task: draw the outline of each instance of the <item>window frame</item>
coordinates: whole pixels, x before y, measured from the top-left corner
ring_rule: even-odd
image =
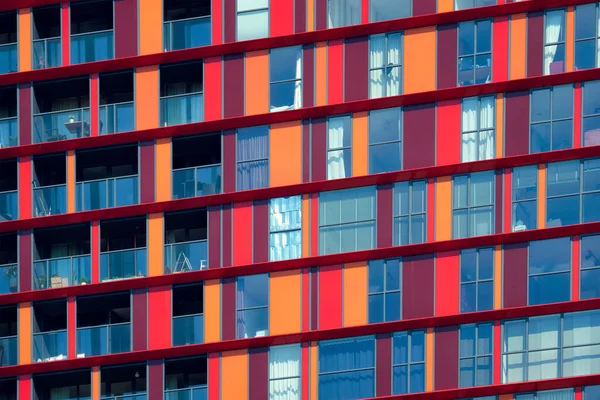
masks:
[[[236,168],[235,174],[236,186],[236,191],[252,190],[257,189],[261,189],[266,188],[270,186],[270,147],[269,143],[270,143],[271,130],[270,125],[260,125],[244,128],[239,128],[235,130],[235,140],[236,164],[235,162]],[[255,128],[258,127],[266,127],[266,135],[267,139],[266,152],[267,158],[258,158],[249,160],[239,161],[237,152],[239,147],[239,131],[242,130]],[[266,175],[267,185],[264,187],[249,188],[249,189],[240,188],[241,184],[238,179],[238,173],[240,165],[245,164],[249,164],[259,162],[266,161]],[[224,144],[224,138],[222,143]]]
[[[575,96],[575,87],[573,83],[566,83],[568,84],[549,86],[530,90],[529,95],[529,154],[536,154],[541,152],[562,150],[560,149],[552,149],[553,124],[557,122],[571,121],[571,142],[572,146],[567,148],[574,148],[575,144],[575,97],[573,97],[572,101],[571,118],[559,118],[555,119],[553,118],[554,100],[554,89],[558,87],[565,87],[570,86],[571,94]],[[550,119],[541,121],[532,122],[533,112],[533,93],[545,91],[546,90],[550,90],[550,98],[549,109]],[[532,152],[532,127],[538,125],[543,125],[548,123],[550,127],[550,133],[549,142],[550,150]],[[581,106],[583,116],[583,104]],[[583,102],[583,98],[580,100]],[[583,140],[583,133],[582,136],[582,140]]]
[[[408,238],[408,242],[406,245],[423,243],[427,242],[427,222],[428,200],[428,183],[427,179],[420,179],[416,180],[399,182],[394,183],[393,190],[393,198],[394,204],[397,204],[397,198],[400,194],[398,191],[401,185],[408,184],[408,190],[409,210],[408,214],[402,214],[400,210],[397,216],[395,207],[392,207],[392,219],[393,233],[392,238],[394,246],[402,246],[401,241],[396,228],[396,222],[407,217],[409,226]],[[413,187],[415,183],[424,183],[424,205],[423,212],[413,212]],[[413,235],[412,234],[413,217],[423,216],[424,220],[424,238],[423,242],[412,242]]]
[[[539,393],[563,392],[570,391],[571,395],[571,399],[574,399],[574,392],[575,394],[574,388],[563,388],[561,389],[540,390],[532,392],[527,392],[515,393],[514,400],[528,400],[531,398],[527,396],[532,396],[532,400],[539,400]],[[548,399],[544,395],[543,400]]]
[[[476,60],[478,56],[484,56],[488,54],[490,55],[490,73],[489,82],[493,82],[493,68],[492,68],[494,60],[493,55],[494,31],[494,21],[490,18],[482,18],[469,21],[464,21],[457,23],[457,45],[456,43],[457,58],[456,86],[459,87],[469,86],[478,84],[476,77]],[[472,21],[474,24],[474,30],[473,45],[474,49],[473,53],[460,55],[460,27],[461,23],[467,23]],[[477,52],[477,48],[478,24],[485,21],[490,21],[490,52]],[[473,84],[460,85],[460,59],[473,58]]]
[[[460,156],[461,162],[469,162],[487,160],[488,158],[483,158],[480,152],[481,133],[491,131],[493,132],[493,137],[494,157],[490,158],[488,159],[493,159],[496,158],[496,146],[497,148],[496,137],[497,128],[496,125],[496,99],[494,95],[481,95],[461,99],[461,137]],[[465,130],[462,117],[464,110],[464,101],[473,98],[477,98],[477,111],[476,109],[477,126],[475,130]],[[481,129],[481,120],[480,116],[481,110],[481,100],[484,98],[488,98],[492,99],[493,110],[492,127],[487,129]],[[466,161],[464,160],[463,143],[463,136],[467,135],[476,133],[477,141],[476,140],[477,160]]]
[[[383,82],[382,87],[383,94],[379,97],[373,97],[371,89],[371,84],[369,84],[368,95],[368,99],[381,98],[400,95],[403,94],[404,60],[404,31],[395,31],[379,34],[369,35],[368,39],[369,49],[369,57],[368,78],[371,79],[371,73],[377,71],[382,71]],[[384,36],[385,40],[385,45],[384,60],[382,65],[371,69],[371,42],[373,38],[379,38]],[[399,49],[400,59],[400,64],[389,64],[388,61],[389,49],[390,51],[389,42],[389,35],[398,35],[400,39],[400,45]],[[394,69],[399,69],[399,80],[400,84],[399,93],[395,94],[391,94],[387,93],[387,72],[388,70],[392,71]],[[401,107],[401,115],[403,112],[403,107]],[[411,15],[412,13],[412,1],[411,3]]]
[[[600,3],[588,3],[586,4],[580,4],[575,6],[574,24],[577,24],[577,14],[578,10],[581,6],[585,6],[590,4],[594,5],[595,12],[595,16],[594,20],[595,24],[594,29],[596,36],[587,37],[583,38],[577,38],[577,31],[575,27],[574,36],[574,51],[573,66],[575,70],[580,70],[597,68],[599,61],[598,57],[598,53],[600,42],[600,37],[598,29],[599,19],[600,18],[599,11],[599,7]],[[594,41],[594,66],[590,68],[579,69],[577,65],[577,44],[583,42],[588,42],[590,41]]]
[[[341,115],[329,116],[326,120],[326,152],[325,156],[326,166],[326,180],[346,179],[353,176],[352,171],[353,164],[352,159],[352,145],[354,129],[353,128],[353,114],[343,114]],[[350,143],[348,146],[344,146],[342,140],[342,146],[330,148],[329,138],[330,120],[333,119],[348,119],[349,123],[350,137]],[[343,178],[333,178],[329,176],[329,153],[339,151],[340,151],[344,154],[349,151],[350,167],[350,171],[345,173],[347,176]],[[343,134],[346,135],[346,132]]]
[[[582,90],[581,99],[581,115],[580,119],[581,123],[581,136],[579,146],[582,147],[588,147],[592,145],[585,145],[586,134],[585,125],[586,120],[591,120],[596,119],[600,123],[600,108],[598,109],[599,111],[594,113],[588,114],[586,116],[585,109],[585,101],[586,87],[589,84],[594,84],[600,86],[600,80],[584,81],[581,86]],[[600,45],[600,36],[598,39],[599,47]],[[593,88],[589,88],[586,90],[593,90]],[[598,16],[600,19],[600,14]],[[600,13],[600,10],[598,12]]]
[[[255,13],[263,11],[266,11],[267,17],[267,21],[271,20],[270,19],[270,12],[271,0],[267,0],[267,7],[260,7],[242,11],[238,11],[238,0],[235,0],[235,9],[236,13],[235,26],[235,40],[236,42],[240,41],[255,40],[259,38],[245,39],[239,40],[239,19],[240,15],[246,15],[251,13]],[[270,37],[271,33],[270,28],[270,24],[267,24],[267,35],[260,38],[266,38]],[[211,7],[211,18],[213,12]]]
[[[299,376],[288,376],[277,378],[272,378],[271,373],[271,369],[269,367],[268,380],[268,384],[269,396],[271,396],[271,383],[273,382],[289,380],[293,379],[298,380],[298,393],[297,398],[300,399],[302,398],[302,367],[300,364],[299,372]],[[300,343],[292,343],[290,344],[274,345],[268,347],[268,358],[267,365],[270,367],[271,361],[271,352],[273,348],[278,348],[278,349],[286,347],[291,348],[293,347],[298,349],[300,357],[298,361],[301,365],[302,361],[302,351]]]
[[[423,393],[421,392],[413,392],[411,389],[411,370],[413,366],[423,366],[423,388],[426,389],[426,371],[427,349],[427,333],[425,329],[417,329],[413,330],[394,332],[392,335],[392,360],[391,373],[392,377],[391,382],[391,391],[392,395],[399,395],[413,393]],[[394,363],[394,354],[396,337],[403,334],[407,336],[407,347],[406,345],[407,362],[398,364]],[[412,348],[412,337],[413,333],[423,334],[423,361],[411,361],[413,349]],[[394,371],[398,367],[406,367],[407,391],[406,393],[401,393],[394,388]]]
[[[584,266],[584,261],[587,260],[587,255],[582,254],[584,250],[583,243],[584,239],[589,238],[598,237],[600,240],[600,234],[595,234],[591,234],[581,235],[579,241],[579,255],[578,253],[580,270],[579,273],[579,287],[578,289],[579,299],[589,299],[595,297],[583,297],[582,294],[583,294],[582,289],[583,272],[592,271],[597,271],[600,273],[600,258],[596,262],[596,258],[593,253],[589,256],[594,258],[595,263],[598,263],[599,265],[596,265],[589,267]]]
[[[492,247],[479,247],[481,248],[469,249],[464,249],[459,252],[460,283],[459,297],[460,313],[476,312],[481,311],[485,311],[493,309],[494,301],[494,290],[493,286],[494,282],[494,272],[496,267],[495,262],[495,249]],[[464,282],[462,276],[462,272],[463,264],[462,266],[463,254],[466,251],[474,251],[476,255],[476,275],[474,280]],[[476,303],[474,311],[463,311],[462,306],[462,301],[463,297],[462,292],[462,287],[469,285],[475,285],[475,297]],[[480,252],[491,250],[492,256],[492,274],[490,278],[482,279],[479,277],[480,273]],[[492,308],[479,308],[479,301],[480,283],[487,283],[492,282],[491,294],[492,302]]]
[[[399,143],[400,151],[399,157],[400,161],[400,166],[399,170],[403,170],[404,156],[403,158],[404,130],[404,111],[402,106],[375,110],[368,110],[367,132],[368,140],[367,138],[368,146],[368,173],[372,174],[388,172],[393,172],[389,171],[376,172],[372,171],[371,158],[371,149],[382,146]],[[399,116],[398,123],[399,121],[399,129],[400,137],[398,140],[386,141],[382,141],[374,143],[371,143],[371,123],[372,113],[375,112],[375,115],[388,110],[398,110]]]
[[[293,258],[284,258],[281,260],[271,260],[271,252],[269,251],[269,261],[278,261],[289,260],[298,258],[302,258],[302,195],[294,195],[292,196],[287,196],[275,198],[270,198],[268,206],[269,208],[269,249],[271,248],[271,239],[274,234],[296,232],[300,232],[300,253],[299,257]],[[273,200],[284,199],[289,199],[293,197],[300,199],[298,200],[300,207],[298,211],[300,215],[300,228],[284,228],[277,230],[272,230],[270,221],[272,215],[274,215],[271,211],[272,207],[271,203]]]
[[[482,209],[490,207],[492,208],[491,213],[492,217],[491,220],[490,233],[486,235],[495,233],[496,224],[495,215],[497,205],[495,203],[496,189],[496,182],[497,170],[489,170],[487,171],[476,172],[464,174],[460,174],[452,176],[452,200],[451,198],[452,206],[452,211],[451,215],[452,219],[452,238],[456,239],[461,237],[454,237],[454,216],[455,212],[465,210],[467,211],[467,236],[464,238],[474,237],[472,230],[470,221],[471,211],[474,209]],[[489,173],[490,171],[493,172],[491,182],[492,183],[491,204],[476,206],[471,206],[471,197],[472,175],[475,174]],[[455,184],[455,179],[462,177],[467,177],[467,192],[466,196],[467,200],[467,207],[457,207],[454,202],[455,194],[454,196]]]
[[[546,29],[547,15],[549,12],[562,11],[563,13],[563,20],[564,24],[561,28],[566,31],[567,17],[567,8],[558,8],[548,9],[544,10],[543,19],[543,43],[542,58],[543,66],[542,64],[543,71],[542,75],[553,75],[550,71],[550,64],[548,67],[548,73],[545,72],[545,57],[546,47],[553,46],[557,46],[557,50],[562,45],[564,56],[565,54],[565,60],[563,64],[563,70],[559,72],[563,73],[567,70],[566,59],[566,49],[567,33],[565,32],[563,41],[552,42],[548,43],[546,35]],[[573,45],[573,52],[574,50],[574,43]],[[574,59],[574,53],[573,55],[573,61]]]
[[[458,383],[457,387],[464,388],[473,387],[483,385],[490,385],[493,383],[494,365],[494,325],[493,321],[484,321],[482,322],[459,325],[458,334]],[[474,327],[475,332],[474,345],[474,354],[471,356],[461,356],[461,331],[464,327]],[[473,368],[474,386],[461,386],[461,360],[473,360],[474,370]],[[478,344],[479,336],[479,328],[484,325],[489,325],[491,333],[490,340],[490,353],[479,354],[479,348]],[[490,383],[477,383],[478,359],[489,358],[490,362]]]
[[[518,167],[513,168],[511,180],[511,232],[516,232],[515,228],[518,221],[515,220],[516,216],[516,207],[525,203],[535,203],[535,218],[536,224],[532,227],[526,227],[525,231],[526,230],[536,229],[539,223],[537,209],[538,205],[539,185],[539,170],[537,165],[531,165]],[[536,196],[532,198],[522,199],[516,199],[515,196],[516,190],[513,190],[518,187],[520,188],[525,186],[517,186],[517,175],[514,171],[519,170],[530,169],[535,168],[535,178]]]
[[[543,302],[533,304],[530,302],[531,286],[530,282],[532,277],[542,277],[551,275],[568,274],[569,283],[568,287],[571,288],[573,277],[572,279],[573,269],[573,238],[568,236],[565,236],[557,238],[535,240],[527,242],[527,306],[550,304],[554,304],[563,301],[556,301],[548,303]],[[564,239],[569,237],[569,266],[568,270],[534,273],[533,275],[530,271],[531,265],[531,244],[534,242],[545,242],[552,240]],[[573,301],[572,290],[569,288],[569,299],[566,301]]]
[[[488,6],[490,6],[490,5],[483,4],[485,5],[480,5],[479,2],[484,0],[473,0],[475,4],[473,7],[463,7],[465,8],[458,7],[458,4],[460,0],[453,0],[454,4],[453,3],[454,8],[453,9],[454,11],[461,10],[476,8]],[[498,5],[497,0],[494,0],[494,4],[492,5]]]
[[[304,106],[303,101],[303,94],[304,86],[303,88],[304,68],[304,58],[303,49],[302,45],[296,45],[292,46],[288,46],[280,48],[273,48],[269,49],[269,69],[268,73],[269,79],[269,112],[279,112],[277,111],[273,111],[271,102],[272,98],[271,91],[272,93],[272,87],[275,85],[294,82],[300,82],[300,105],[297,109],[294,104],[294,107],[287,110],[293,110],[302,108]],[[300,78],[288,79],[287,80],[273,81],[271,78],[271,63],[273,52],[285,48],[295,48],[299,50],[300,58]]]
[[[390,20],[391,19],[379,20],[373,20],[372,16],[374,15],[373,8],[373,0],[368,0],[369,2],[369,9],[368,7],[369,16],[368,14],[369,19],[368,23],[374,22],[378,22]],[[404,17],[399,17],[402,18],[409,18],[413,16],[413,9],[414,9],[412,0],[401,0],[404,1],[409,7],[409,15]],[[393,19],[398,19],[394,17]]]
[[[361,14],[358,23],[350,24],[345,24],[337,26],[330,26],[329,22],[330,16],[330,2],[333,0],[326,0],[325,14],[326,18],[326,25],[325,29],[332,29],[350,26],[359,25],[362,23],[363,13],[362,5],[362,1],[360,0],[355,0],[358,4],[359,9]],[[369,10],[370,12],[370,7]]]
[[[269,312],[270,308],[270,297],[269,299],[271,293],[270,288],[271,284],[270,280],[271,274],[269,273],[263,273],[259,274],[255,274],[235,277],[235,315],[236,319],[235,330],[235,339],[246,339],[245,337],[240,337],[240,333],[238,329],[238,322],[237,324],[238,313],[241,311],[263,310],[266,309],[267,311],[267,323],[266,332],[264,336],[269,336],[270,334],[271,324]],[[237,302],[238,298],[238,290],[239,278],[249,277],[254,276],[261,276],[261,275],[266,277],[267,302],[266,306],[257,306],[238,308]],[[259,336],[254,336],[252,337],[248,336],[247,339],[261,337]]]
[[[402,320],[402,285],[403,281],[402,276],[403,266],[401,257],[397,258],[392,258],[380,260],[372,260],[367,263],[368,270],[367,272],[368,276],[371,268],[371,262],[375,262],[379,261],[383,262],[383,278],[382,278],[384,286],[383,291],[375,291],[371,292],[368,281],[367,282],[367,323],[370,324],[385,322],[398,321]],[[386,303],[387,294],[392,294],[395,293],[399,293],[399,297],[400,301],[399,305],[399,319],[387,321],[385,317],[386,316],[387,302]],[[387,279],[388,261],[392,261],[397,259],[399,268],[398,275],[398,289],[392,290],[387,290]],[[376,297],[381,296],[383,300],[383,319],[380,321],[372,321],[369,311],[369,301],[371,297]]]

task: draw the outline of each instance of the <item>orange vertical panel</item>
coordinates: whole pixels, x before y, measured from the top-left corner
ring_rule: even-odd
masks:
[[[454,9],[454,5],[453,7],[454,0],[438,0],[437,12],[439,13],[453,11]]]
[[[18,48],[19,54],[18,69],[20,72],[32,70],[32,39],[31,35],[32,29],[31,22],[32,20],[31,9],[29,8],[18,9]]]
[[[510,37],[510,66],[509,64],[510,71],[509,75],[510,79],[517,79],[525,77],[526,61],[526,47],[527,43],[526,28],[527,21],[526,14],[516,14],[511,16],[509,33]]]
[[[91,396],[92,400],[100,400],[101,389],[100,382],[100,371],[98,366],[93,366],[95,367],[92,367],[91,390]]]
[[[69,150],[67,154],[67,212],[71,213],[75,211],[75,196],[76,198],[75,190],[76,186],[75,163],[75,155],[74,150]]]
[[[18,315],[19,355],[19,365],[32,363],[31,349],[32,347],[32,316],[31,303],[27,302],[19,304]]]
[[[361,176],[369,174],[368,167],[368,112],[360,112],[358,113],[354,113],[352,119],[352,176]]]
[[[233,239],[234,253],[234,265],[252,264],[253,246],[253,234],[252,230],[253,222],[252,202],[243,202],[234,204],[233,217],[233,223],[234,227],[233,231],[234,235]]]
[[[404,42],[405,53],[403,59],[405,60],[404,73],[404,93],[411,93],[429,91],[436,89],[436,55],[437,51],[436,46],[436,26],[414,29],[405,31]]]
[[[427,328],[426,335],[426,343],[425,347],[426,357],[426,380],[425,391],[433,391],[434,385],[433,386],[434,372],[434,333],[433,328]]]
[[[307,32],[314,31],[315,29],[314,23],[315,17],[315,8],[314,1],[316,0],[307,0]]]
[[[291,270],[271,273],[269,283],[269,320],[270,322],[269,331],[271,335],[295,333],[301,331],[302,283],[300,270]]]
[[[435,316],[453,315],[459,313],[460,264],[459,251],[439,252],[436,256],[435,275],[435,297],[436,301],[435,308]]]
[[[152,287],[148,289],[148,350],[157,349],[171,346],[171,328],[172,324],[171,311],[171,286],[162,286],[158,287]]]
[[[217,280],[207,280],[204,284],[204,303],[210,305],[210,307],[205,307],[204,311],[205,331],[205,342],[216,342],[220,340],[220,312],[221,308],[220,305],[221,301],[220,280],[216,279]]]
[[[310,209],[309,194],[302,194],[302,208],[301,212],[302,218],[302,257],[308,257],[310,254]]]
[[[493,295],[494,303],[494,309],[502,309],[502,245],[496,245],[494,251],[494,268],[493,279],[494,291]]]
[[[245,62],[245,115],[250,115],[266,113],[269,111],[269,50],[260,50],[246,53]]]
[[[575,32],[575,17],[574,6],[569,6],[566,15],[566,67],[565,71],[569,72],[573,71],[574,67],[574,54]]]
[[[136,93],[135,97],[136,119],[136,129],[140,130],[154,128],[158,127],[159,115],[159,73],[158,66],[141,67],[136,69],[135,79]]]
[[[538,205],[538,228],[546,228],[546,180],[547,170],[545,164],[540,164],[538,168]]]
[[[318,346],[317,342],[310,342],[310,351],[309,355],[310,361],[310,372],[309,376],[310,386],[310,400],[318,400]]]
[[[222,118],[222,64],[221,56],[204,59],[204,93],[205,97],[204,106],[204,121],[210,121],[217,120]]]
[[[242,400],[248,398],[248,379],[249,375],[248,366],[248,355],[246,350],[236,350],[222,353],[221,362],[222,371],[221,372],[221,400]]]
[[[367,324],[367,320],[368,274],[367,263],[363,261],[344,265],[343,270],[343,326],[350,326],[363,325]]]
[[[139,54],[142,55],[155,53],[159,53],[163,51],[163,18],[162,13],[163,7],[162,0],[145,0],[141,1],[138,1],[139,29]]]
[[[335,104],[343,102],[343,71],[344,43],[343,39],[337,39],[335,40],[329,40],[327,47],[327,104]]]
[[[156,160],[156,201],[164,201],[171,200],[172,188],[172,147],[171,138],[162,138],[156,140],[155,152]]]
[[[281,123],[271,125],[269,138],[270,142],[269,178],[271,187],[302,183],[302,126],[301,121],[293,121],[289,122]]]
[[[148,272],[149,276],[163,275],[164,265],[163,261],[164,245],[163,237],[164,223],[163,213],[157,213],[155,214],[150,214],[148,218]]]
[[[450,176],[446,176],[442,177],[438,177],[436,182],[435,193],[435,231],[436,234],[435,241],[448,240],[452,238],[452,223],[451,218],[452,206],[451,202],[452,196],[452,180]]]
[[[327,47],[326,42],[317,42],[316,47],[316,106],[327,105]]]
[[[496,95],[496,158],[503,158],[503,135],[504,107],[504,103],[503,94],[500,93]]]

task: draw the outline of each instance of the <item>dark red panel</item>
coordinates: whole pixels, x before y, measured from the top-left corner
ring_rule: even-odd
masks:
[[[163,360],[149,360],[148,363],[148,399],[164,399],[164,383]]]
[[[23,292],[31,290],[32,282],[32,242],[31,231],[27,230],[19,232],[19,291]]]
[[[302,170],[303,178],[302,182],[305,183],[310,182],[310,129],[311,129],[309,120],[303,120],[302,123],[303,132],[302,133],[302,146],[303,144],[302,153]]]
[[[392,361],[392,336],[389,332],[385,334],[380,334],[376,336],[376,396],[384,396],[391,395],[392,379],[391,369]]]
[[[515,156],[529,153],[529,91],[522,91],[520,92],[507,93],[505,97],[505,103],[506,107],[505,114],[505,156]]]
[[[404,121],[403,152],[404,156],[403,165],[403,169],[421,168],[435,165],[435,118],[436,112],[434,103],[405,107],[404,110]]]
[[[208,268],[217,268],[221,266],[221,206],[208,207],[208,245],[209,247]]]
[[[527,76],[530,77],[543,75],[544,32],[544,16],[543,12],[534,12],[528,14],[527,23]]]
[[[303,45],[303,80],[302,84],[303,94],[303,107],[310,107],[314,106],[314,76],[315,72],[314,53],[314,44]]]
[[[254,262],[264,262],[269,261],[269,210],[268,206],[269,202],[268,200],[259,200],[254,202],[253,230],[254,228],[253,239],[254,246],[253,250],[254,256]]]
[[[224,117],[227,118],[229,117],[244,116],[244,54],[233,54],[224,57],[224,77],[223,86],[224,108]]]
[[[315,0],[316,2],[316,28],[317,30],[326,29],[327,27],[327,4],[328,0]]]
[[[385,185],[379,185],[377,192],[377,247],[382,248],[392,246],[393,228],[392,218],[393,218],[393,184],[387,184]]]
[[[523,306],[527,304],[527,299],[528,253],[528,243],[504,244],[503,261],[504,259],[504,286],[503,307],[508,308],[512,307]]]
[[[431,254],[412,256],[403,258],[402,267],[402,318],[405,319],[426,317],[434,315],[434,256]]]
[[[132,351],[143,350],[147,349],[147,290],[145,289],[137,289],[132,291],[132,314],[133,336]]]
[[[344,64],[344,95],[345,101],[351,101],[367,99],[368,97],[369,71],[368,72],[369,45],[368,36],[346,39],[344,47],[345,54],[343,58],[347,61]]]
[[[438,64],[437,71],[437,88],[442,89],[456,87],[457,85],[457,24],[450,24],[448,25],[443,25],[438,27],[438,40],[437,60]]]
[[[312,172],[311,177],[312,182],[318,181],[322,181],[326,179],[326,118],[316,118],[312,120],[312,150],[311,154],[312,166]]]
[[[437,9],[436,0],[413,0],[413,16],[416,16],[436,13]]]
[[[434,366],[434,390],[458,388],[458,348],[459,342],[458,327],[453,326],[435,328],[434,344],[435,348],[434,355],[435,359]]]
[[[318,330],[318,267],[314,267],[310,269],[310,330]]]
[[[32,133],[31,128],[32,113],[31,106],[31,84],[19,84],[18,94],[19,102],[19,108],[18,112],[19,118],[19,145],[26,145],[31,144]]]
[[[235,192],[236,188],[236,175],[237,171],[236,164],[236,130],[228,130],[223,133],[223,192],[226,193]]]
[[[268,348],[255,348],[249,350],[249,400],[263,400],[269,398],[269,355]]]
[[[140,188],[141,192],[140,197],[141,203],[155,202],[155,164],[154,141],[140,142],[140,168],[139,172],[140,176]]]
[[[503,219],[503,175],[500,171],[496,171],[495,188],[495,233],[502,233]]]
[[[222,313],[221,340],[231,340],[236,338],[236,303],[235,305],[236,297],[236,278],[227,278],[222,280],[222,307],[221,309]]]
[[[232,243],[233,225],[232,214],[233,216],[232,204],[224,204],[222,211],[222,240],[221,238],[222,246],[222,266],[224,267],[232,265]]]
[[[114,7],[115,49],[115,57],[127,57],[137,55],[138,49],[138,45],[137,41],[138,35],[137,0],[114,0]]]
[[[306,16],[307,9],[307,5],[306,0],[295,0],[294,21],[294,32],[299,33],[306,32],[307,20]]]
[[[224,43],[236,42],[236,0],[224,0]]]

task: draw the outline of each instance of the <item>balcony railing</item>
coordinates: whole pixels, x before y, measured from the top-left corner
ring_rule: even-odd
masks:
[[[0,148],[3,148],[16,146],[19,144],[18,125],[18,118],[15,117],[11,118],[0,119]]]
[[[18,264],[7,264],[5,265],[0,265],[0,294],[14,293],[18,291]]]
[[[15,365],[17,364],[18,356],[17,336],[12,336],[8,337],[0,337],[0,367],[4,366]]]
[[[11,72],[18,72],[17,44],[15,43],[8,44],[0,45],[0,74],[10,73]]]
[[[133,394],[117,396],[103,395],[101,397],[102,400],[144,400],[148,399],[146,393],[143,393],[139,394]]]
[[[141,277],[147,276],[147,248],[139,248],[135,249],[115,251],[101,253],[100,258],[100,280],[103,282],[107,281]]]
[[[193,315],[188,315],[173,317],[173,346],[179,346],[193,344],[203,343],[204,337],[204,321],[203,314],[197,314]]]
[[[103,105],[99,107],[99,119],[100,123],[99,130],[100,135],[132,131],[134,130],[134,102],[126,102],[124,103],[119,103]]]
[[[90,136],[90,112],[89,108],[76,109],[38,114],[33,116],[34,130],[34,142],[39,143],[78,138]]]
[[[56,258],[33,262],[34,274],[34,290],[53,288],[58,288],[90,283],[91,271],[91,264],[90,255],[75,256],[62,258]]]
[[[114,58],[114,49],[113,30],[106,30],[97,32],[71,35],[71,44],[72,48],[71,53],[71,60],[72,64],[75,64],[105,60]]]
[[[169,390],[165,390],[165,400],[207,400],[207,387],[205,386],[203,387],[187,388],[183,389]]]
[[[76,341],[77,345],[77,358],[107,354],[113,354],[131,351],[131,323],[120,323],[101,326],[78,328]]]
[[[221,164],[205,166],[191,168],[179,169],[173,171],[173,199],[177,199],[200,196],[215,194],[221,193]]]
[[[51,186],[47,186],[33,189],[34,201],[34,216],[36,217],[63,214],[67,212],[66,185],[55,185]]]
[[[139,203],[138,176],[136,175],[96,180],[80,182],[76,183],[76,197],[77,211],[83,211],[124,206],[135,204]]]
[[[62,55],[61,50],[61,37],[51,38],[36,40],[33,41],[33,69],[41,69],[61,66],[62,62],[61,59]]]
[[[202,240],[203,241],[186,242],[170,244],[165,245],[165,273],[170,273],[192,271],[202,270],[207,268],[207,240]]]
[[[211,45],[211,16],[200,17],[163,22],[164,30],[163,28],[164,35],[165,51],[178,50],[183,49]]]
[[[14,220],[18,218],[18,191],[11,191],[9,192],[4,192],[0,193],[0,221],[9,220]]]
[[[203,93],[194,93],[192,94],[186,94],[162,97],[160,99],[160,122],[161,126],[169,126],[182,124],[186,124],[203,121]]]
[[[59,331],[33,334],[33,362],[43,362],[61,360],[67,359],[67,330],[63,330]]]

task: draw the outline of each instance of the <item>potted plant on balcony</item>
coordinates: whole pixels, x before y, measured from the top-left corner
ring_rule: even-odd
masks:
[[[88,284],[90,283],[89,279],[87,277],[83,276],[79,279],[79,284],[83,285]]]
[[[70,123],[74,123],[75,121],[75,116],[71,115],[68,117],[68,119]]]
[[[17,291],[17,278],[18,274],[17,267],[16,265],[5,268],[4,274],[4,278],[9,280],[9,290],[11,293]]]

